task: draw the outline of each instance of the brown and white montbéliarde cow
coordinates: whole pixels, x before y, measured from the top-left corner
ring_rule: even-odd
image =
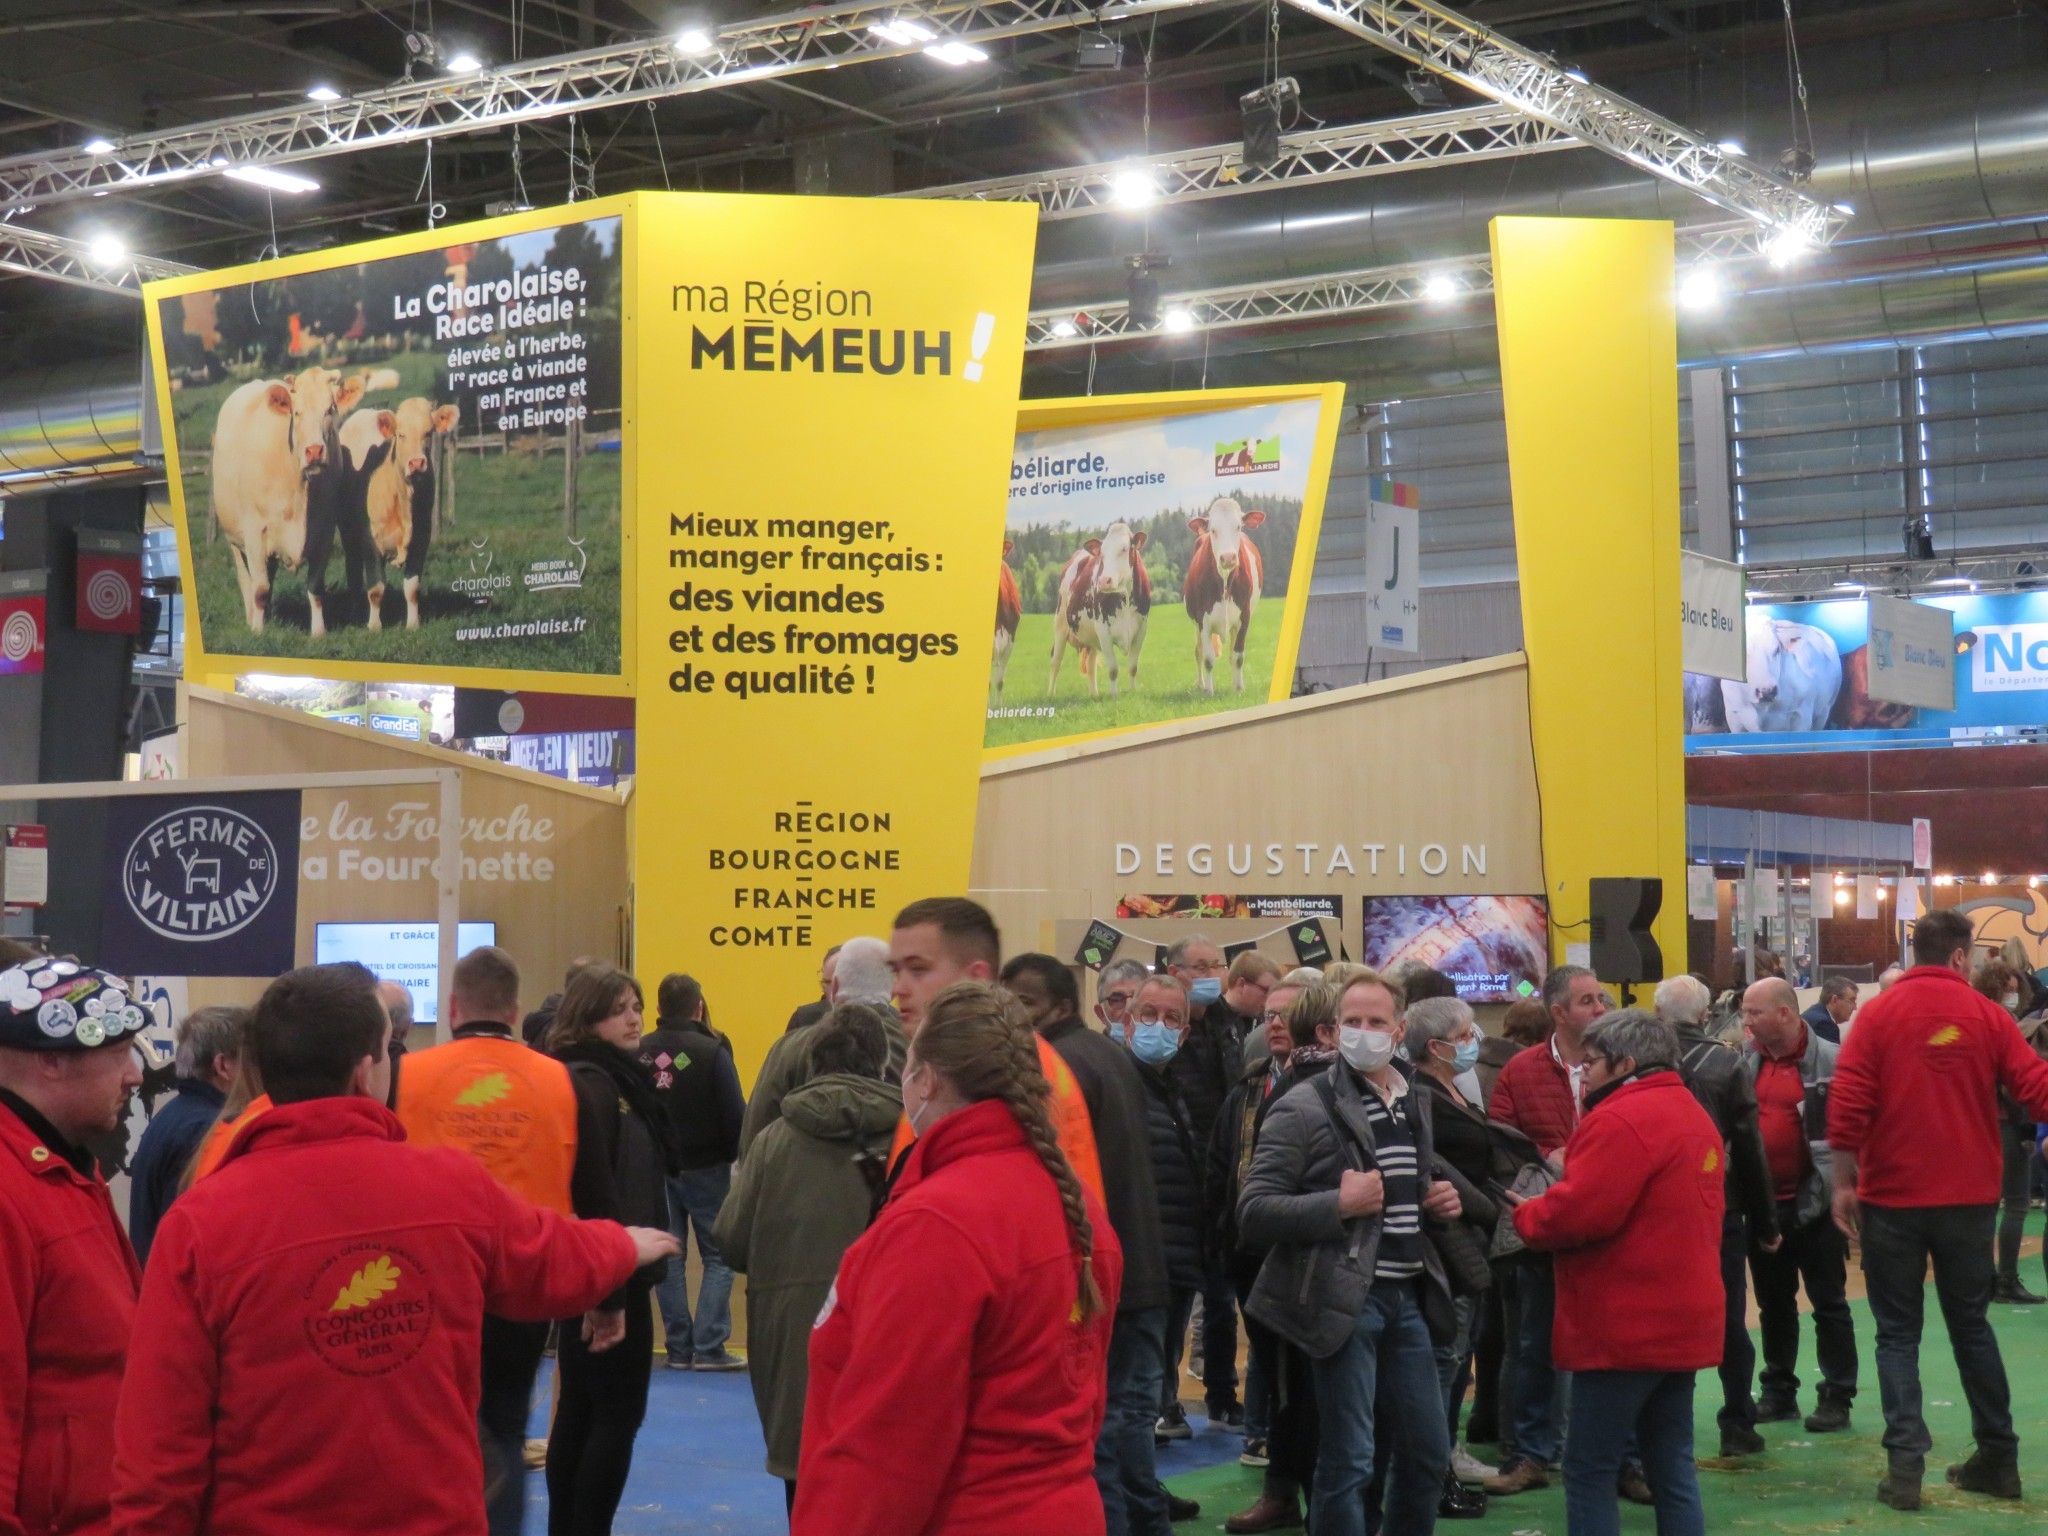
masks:
[[[402,564],[408,629],[419,628],[419,592],[425,557],[431,540],[434,479],[430,449],[435,435],[453,432],[458,420],[458,407],[452,404],[437,406],[421,396],[403,400],[395,410],[362,410],[347,418],[340,439],[349,471],[349,516],[361,518],[360,568],[368,599],[368,628],[380,630],[386,566]]]
[[[1198,681],[1203,692],[1215,693],[1214,665],[1226,648],[1231,652],[1235,690],[1244,691],[1244,653],[1250,622],[1262,589],[1262,560],[1247,531],[1263,524],[1264,511],[1245,512],[1235,500],[1223,496],[1212,502],[1205,514],[1189,519],[1189,527],[1199,535],[1184,582],[1185,608],[1196,626],[1196,658]]]
[[[319,590],[340,504],[339,421],[364,393],[363,377],[345,379],[338,371],[314,367],[282,380],[252,380],[232,392],[221,406],[212,440],[211,494],[214,519],[231,548],[249,629],[257,634],[263,631],[276,567],[308,564],[312,635],[325,634]]]
[[[1151,585],[1141,557],[1148,537],[1142,530],[1134,534],[1126,523],[1116,522],[1073,554],[1062,569],[1058,591],[1047,696],[1055,690],[1066,647],[1075,647],[1092,696],[1099,696],[1099,657],[1108,663],[1113,699],[1120,692],[1119,652],[1127,663],[1131,686],[1137,687],[1139,663],[1152,601]]]
[[[1014,574],[1005,559],[1000,560],[997,593],[990,690],[991,706],[1000,702],[1007,666],[1021,617],[1021,597]],[[1002,553],[1005,558],[1013,548],[1013,541],[1005,540]]]

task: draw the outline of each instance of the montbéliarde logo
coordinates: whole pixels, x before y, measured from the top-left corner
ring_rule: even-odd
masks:
[[[182,808],[152,820],[130,843],[123,860],[123,894],[135,917],[156,934],[174,940],[205,942],[236,934],[260,916],[279,889],[279,853],[265,829],[248,815],[223,805],[201,805]]]
[[[722,284],[674,283],[671,292],[671,311],[692,316],[688,363],[692,370],[934,376],[980,382],[997,323],[995,314],[979,311],[966,335],[944,328],[878,324],[874,295],[867,289],[748,281],[741,284],[737,305],[730,287]]]

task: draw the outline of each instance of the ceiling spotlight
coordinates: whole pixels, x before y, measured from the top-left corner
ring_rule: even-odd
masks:
[[[1997,883],[1997,877],[1995,873],[1990,871],[1985,871],[1981,878],[1982,883],[1987,884],[1993,884]]]
[[[712,36],[702,28],[692,27],[681,32],[676,39],[674,45],[676,51],[685,55],[701,55],[714,51],[716,44]]]
[[[1133,326],[1147,328],[1160,324],[1160,286],[1157,274],[1171,266],[1171,257],[1163,253],[1144,252],[1130,255],[1125,258],[1127,273],[1127,303],[1129,320]]]
[[[1241,161],[1249,169],[1269,169],[1280,161],[1282,151],[1282,119],[1290,107],[1299,107],[1300,85],[1293,77],[1284,77],[1240,97],[1241,121]]]
[[[128,251],[123,241],[113,235],[103,233],[92,237],[87,246],[87,255],[93,264],[105,268],[118,266],[128,258]]]
[[[1110,179],[1112,198],[1120,206],[1132,208],[1145,207],[1157,197],[1157,189],[1150,172],[1142,168],[1132,167],[1113,173]]]
[[[1448,99],[1438,78],[1428,70],[1416,68],[1406,72],[1402,88],[1416,105],[1428,109],[1442,109],[1449,105]]]
[[[115,146],[113,142],[103,137],[96,137],[87,141],[82,147],[87,154],[102,155],[113,152]]]
[[[1077,38],[1073,64],[1075,69],[1100,70],[1114,70],[1122,67],[1122,45],[1117,39],[1105,33],[1081,33]]]
[[[1431,303],[1443,304],[1455,300],[1463,290],[1455,278],[1446,273],[1437,273],[1426,280],[1423,290],[1423,297]]]
[[[1066,339],[1072,338],[1078,335],[1079,329],[1074,320],[1067,318],[1061,318],[1052,322],[1050,329],[1051,335],[1057,338]]]
[[[313,179],[278,170],[268,166],[238,166],[229,168],[223,173],[230,178],[272,191],[296,194],[310,193],[319,190],[321,184]]]
[[[450,74],[467,74],[479,71],[484,67],[481,59],[473,53],[466,51],[460,51],[447,61],[445,67]]]
[[[1844,201],[1831,204],[1832,211],[1847,217],[1854,217],[1856,211],[1853,205]]]
[[[1809,254],[1814,248],[1814,241],[1805,231],[1791,226],[1782,226],[1771,233],[1765,240],[1764,253],[1773,267],[1783,269]]]
[[[957,40],[951,40],[925,48],[924,53],[950,66],[958,67],[987,61],[989,56],[986,51],[972,44]]]
[[[1837,889],[1834,895],[1835,905],[1844,906],[1848,905],[1852,898],[1852,893],[1845,889]]]
[[[867,26],[869,33],[887,42],[900,46],[912,46],[934,41],[938,35],[935,29],[924,23],[910,18],[900,16]]]
[[[1725,154],[1739,157],[1744,156],[1746,152],[1743,145],[1739,140],[1727,139],[1719,142],[1716,147]]]
[[[1679,304],[1686,309],[1696,311],[1710,310],[1718,306],[1723,295],[1718,273],[1710,266],[1695,266],[1686,272],[1680,283],[1678,294]]]
[[[1167,333],[1180,334],[1191,331],[1195,325],[1194,315],[1185,308],[1176,307],[1165,312],[1162,318],[1162,327]]]
[[[332,103],[342,99],[342,93],[329,85],[319,83],[307,92],[308,99],[317,103]]]

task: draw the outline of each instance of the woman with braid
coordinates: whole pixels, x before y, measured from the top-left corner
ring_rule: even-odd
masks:
[[[1121,1276],[1121,1254],[1100,1203],[1085,1190],[1061,1152],[1033,1034],[1010,994],[981,981],[950,985],[929,1004],[903,1070],[902,1103],[917,1137],[880,1217],[847,1252],[811,1335],[809,1380],[792,1536],[1103,1536],[1104,1517],[1092,1465],[1104,1411],[1107,1343]]]

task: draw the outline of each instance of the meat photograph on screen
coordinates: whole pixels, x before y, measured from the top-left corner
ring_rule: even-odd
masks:
[[[1382,972],[1417,963],[1437,969],[1453,979],[1461,999],[1469,1003],[1511,1003],[1536,992],[1548,966],[1547,907],[1541,896],[1368,896],[1363,903],[1363,960]]]

